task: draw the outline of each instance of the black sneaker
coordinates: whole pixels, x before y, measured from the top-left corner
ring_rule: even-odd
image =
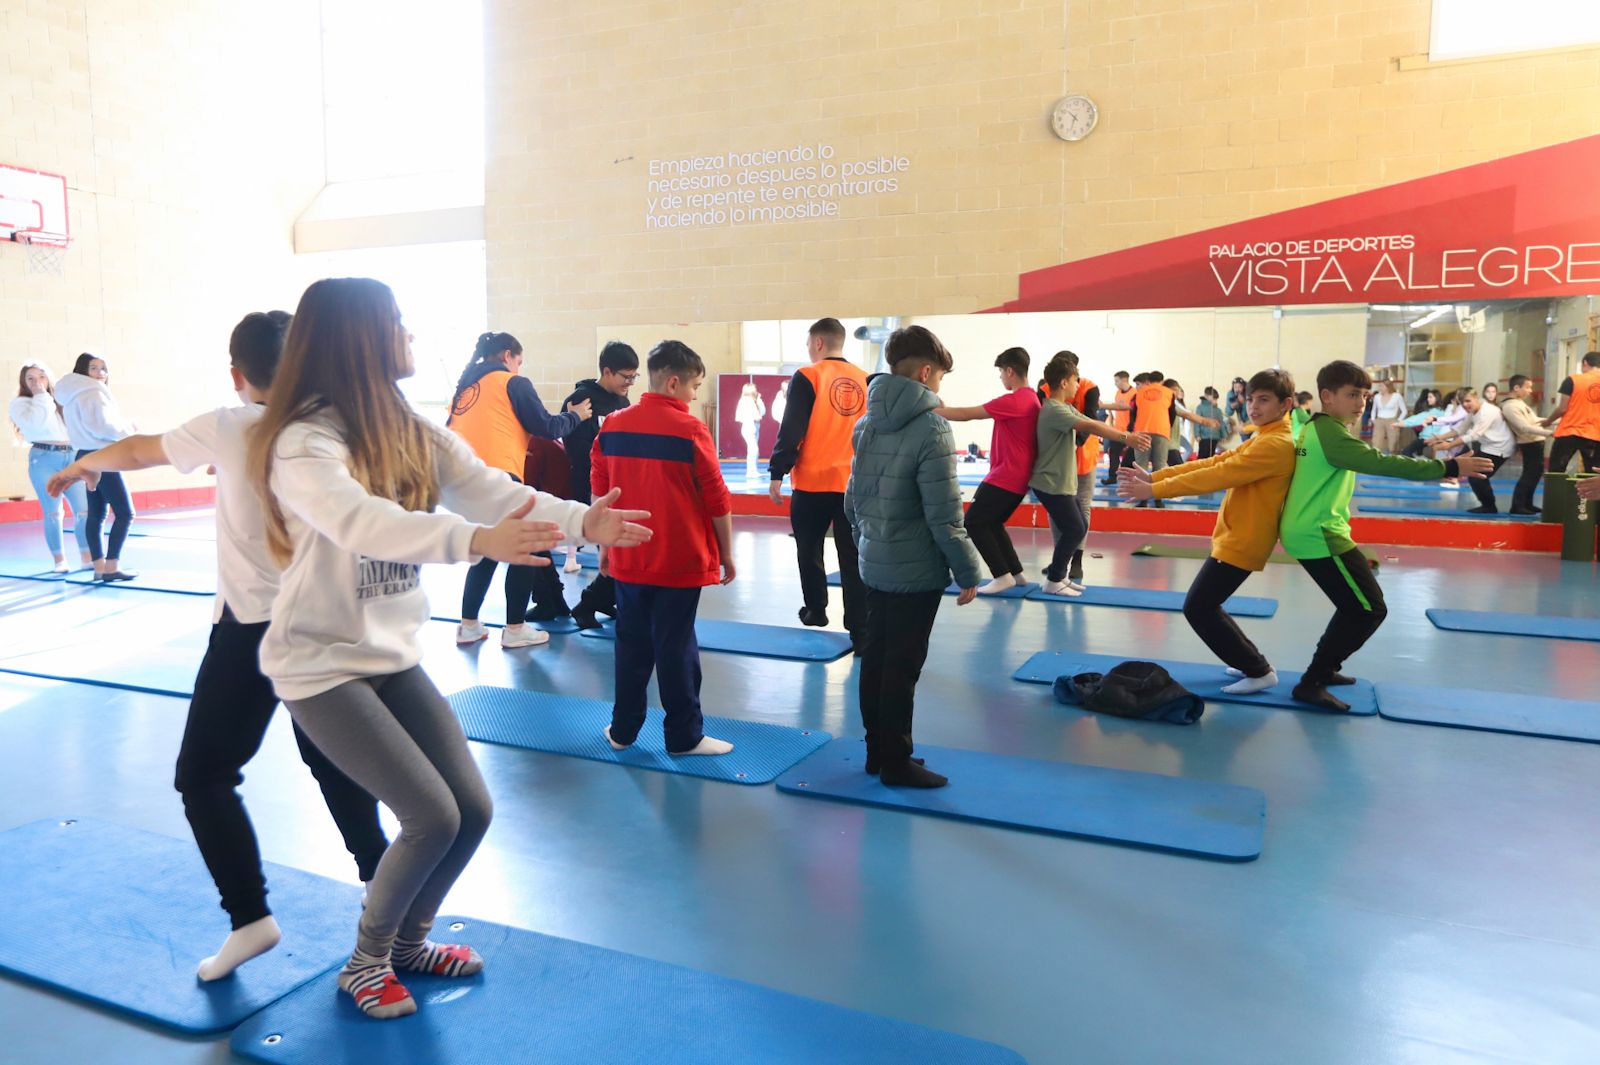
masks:
[[[1509,512],[1514,515],[1539,515],[1543,513],[1540,509],[1531,507],[1519,507],[1513,506]]]
[[[829,622],[826,613],[821,611],[813,611],[803,606],[798,613],[799,620],[803,626],[816,627],[825,627]]]
[[[594,612],[579,608],[572,612],[571,617],[580,630],[602,628],[602,624],[596,617]]]
[[[1474,514],[1499,514],[1497,507],[1491,506],[1480,506],[1469,508],[1465,513]]]
[[[130,581],[137,578],[139,574],[135,571],[123,571],[119,569],[101,575],[100,580],[107,583],[126,581]]]

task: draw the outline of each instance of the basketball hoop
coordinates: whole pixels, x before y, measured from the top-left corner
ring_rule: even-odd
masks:
[[[66,245],[36,242],[26,234],[20,232],[12,235],[13,241],[23,244],[27,252],[27,274],[32,275],[62,277],[64,269]]]

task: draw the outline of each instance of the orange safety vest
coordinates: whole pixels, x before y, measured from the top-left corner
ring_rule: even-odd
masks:
[[[1600,440],[1600,368],[1572,376],[1573,390],[1568,399],[1568,406],[1554,432],[1555,437],[1573,436],[1591,440]]]
[[[1143,386],[1137,390],[1137,419],[1134,431],[1169,438],[1173,435],[1170,411],[1174,393],[1162,384],[1156,383]]]
[[[1112,425],[1120,430],[1127,431],[1129,422],[1130,412],[1126,410],[1112,411]],[[1125,403],[1134,391],[1133,387],[1117,391],[1117,401]]]
[[[1091,435],[1077,449],[1077,475],[1082,477],[1092,473],[1098,462],[1101,452],[1102,441],[1099,436]],[[1080,383],[1076,393],[1069,403],[1082,414],[1084,411],[1084,402],[1088,393],[1097,387],[1090,379],[1080,377]]]
[[[848,484],[853,456],[853,430],[866,408],[866,374],[862,369],[843,359],[829,358],[803,367],[798,371],[814,388],[815,400],[798,459],[790,474],[795,491],[844,493]]]
[[[496,371],[487,374],[466,388],[452,406],[449,427],[465,440],[479,458],[487,465],[521,478],[524,474],[524,461],[531,435],[517,419],[508,394],[508,387],[512,374]]]

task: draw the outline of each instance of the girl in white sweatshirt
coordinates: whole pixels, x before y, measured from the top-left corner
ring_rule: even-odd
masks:
[[[644,542],[650,531],[634,522],[649,514],[612,509],[616,491],[587,506],[522,487],[485,466],[463,442],[413,413],[395,383],[413,371],[409,340],[390,289],[368,278],[319,280],[306,291],[296,311],[266,410],[252,436],[250,466],[266,510],[268,545],[284,567],[261,652],[261,666],[296,722],[336,766],[395,812],[402,827],[371,882],[352,957],[337,982],[369,1016],[385,1019],[415,1012],[416,1004],[394,973],[396,969],[456,977],[477,973],[483,960],[468,947],[433,944],[426,938],[443,899],[475,851],[491,819],[491,801],[457,720],[420,665],[419,633],[430,612],[418,578],[423,563],[475,562],[485,556],[516,565],[550,565],[537,554],[568,538],[624,547]],[[435,513],[441,501],[454,513]]]
[[[48,370],[39,363],[27,363],[20,370],[18,394],[9,404],[9,416],[20,437],[29,444],[29,476],[40,504],[46,542],[54,561],[54,573],[66,573],[70,570],[63,553],[62,530],[62,500],[47,493],[49,479],[73,462],[73,452]],[[86,532],[87,518],[87,500],[85,488],[78,483],[67,496],[74,518],[74,531],[84,567],[93,564]]]
[[[71,446],[76,449],[77,459],[132,435],[137,430],[131,421],[124,418],[107,385],[109,370],[105,360],[90,353],[81,353],[72,371],[57,382],[56,391]],[[120,555],[135,514],[127,488],[120,473],[108,473],[101,477],[96,488],[87,493],[86,534],[97,580],[109,582],[131,580],[138,574],[120,569]],[[101,531],[107,509],[114,515],[111,530],[102,545]]]

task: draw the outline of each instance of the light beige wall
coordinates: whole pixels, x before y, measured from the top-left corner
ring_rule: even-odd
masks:
[[[322,184],[322,129],[319,79],[304,74],[318,63],[318,6],[315,0],[288,0],[270,5],[200,4],[155,0],[137,5],[91,0],[86,4],[8,4],[0,27],[0,161],[67,175],[73,242],[60,277],[31,274],[23,247],[0,243],[0,373],[10,395],[21,363],[41,360],[60,376],[83,349],[105,355],[112,368],[112,386],[125,411],[144,429],[159,432],[212,405],[232,401],[225,344],[233,324],[248,310],[293,304],[291,224]],[[25,447],[0,448],[0,496],[29,496]],[[168,473],[133,475],[135,490],[204,481]]]

